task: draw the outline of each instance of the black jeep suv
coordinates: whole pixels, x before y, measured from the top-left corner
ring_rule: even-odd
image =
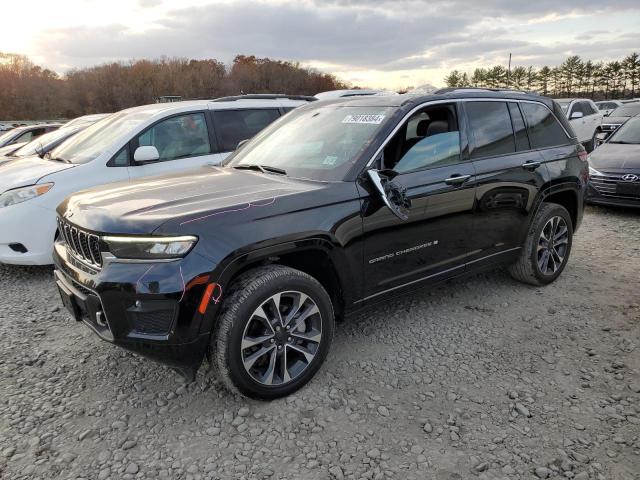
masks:
[[[95,189],[75,194],[58,207],[59,233],[55,246],[56,279],[63,301],[75,318],[91,327],[102,339],[170,365],[192,378],[207,354],[228,387],[251,397],[268,399],[290,394],[311,379],[327,356],[334,331],[334,319],[406,291],[498,265],[508,265],[515,279],[540,286],[556,280],[568,262],[573,234],[581,222],[588,171],[586,154],[558,106],[548,98],[516,92],[465,89],[440,91],[428,96],[392,96],[316,102],[289,113],[236,151],[222,166],[204,168],[190,173]]]

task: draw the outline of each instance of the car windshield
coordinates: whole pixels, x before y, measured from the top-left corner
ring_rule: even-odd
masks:
[[[154,109],[144,111],[125,111],[114,114],[95,123],[50,152],[50,158],[77,164],[89,163],[112,146],[113,142],[134,129],[143,122],[156,113]]]
[[[40,136],[25,145],[11,155],[17,157],[22,157],[39,154],[41,152],[45,153],[52,145],[70,136],[78,130],[75,128],[61,128]]]
[[[611,112],[610,117],[630,117],[640,113],[640,101],[639,103],[629,104],[624,105],[616,109]]]
[[[640,117],[634,117],[629,120],[620,127],[615,132],[611,137],[608,143],[621,144],[640,144]]]
[[[273,124],[262,132],[253,140],[229,158],[225,165],[232,167],[242,168],[250,165],[281,170],[294,177],[325,181],[341,181],[359,157],[375,138],[376,133],[388,119],[392,110],[388,107],[357,107],[345,105],[332,105],[328,106],[294,111]]]

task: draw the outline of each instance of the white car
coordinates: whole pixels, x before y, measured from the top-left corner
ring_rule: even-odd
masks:
[[[31,125],[13,128],[0,135],[0,147],[2,147],[17,143],[25,143],[30,141],[39,136],[59,128],[62,124],[34,124],[36,125]]]
[[[556,101],[561,107],[574,130],[579,141],[584,145],[588,152],[592,151],[597,145],[597,137],[602,131],[601,125],[602,125],[603,114],[592,100],[580,98],[566,98],[564,99],[556,99]]]
[[[57,230],[55,209],[66,197],[78,191],[99,185],[157,175],[175,173],[208,165],[217,165],[241,143],[290,110],[309,101],[298,97],[276,96],[255,98],[250,95],[220,99],[155,104],[131,108],[114,114],[90,126],[41,158],[32,156],[0,165],[0,262],[10,264],[43,265],[52,263],[52,249]]]

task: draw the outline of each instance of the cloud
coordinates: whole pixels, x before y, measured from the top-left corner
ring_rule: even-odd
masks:
[[[613,9],[640,18],[637,0],[583,0],[578,4],[548,0],[518,2],[511,0],[494,0],[482,2],[467,0],[309,0],[239,1],[212,0],[209,4],[175,9],[137,29],[121,24],[43,30],[38,42],[49,64],[58,70],[108,61],[166,56],[213,58],[228,62],[237,54],[250,54],[328,66],[329,71],[396,71],[452,69],[460,66],[503,62],[511,52],[517,61],[538,65],[559,63],[569,53],[597,59],[627,54],[640,44],[638,36],[633,29],[618,34],[601,31],[605,16],[594,16],[595,13]],[[140,6],[156,6],[162,0],[137,0]],[[593,16],[593,21],[578,20],[570,23],[574,16]],[[574,26],[572,32],[566,31],[568,25]]]

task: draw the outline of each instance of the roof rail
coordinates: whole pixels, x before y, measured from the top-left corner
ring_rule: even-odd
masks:
[[[537,92],[531,91],[524,91],[505,88],[496,88],[474,87],[450,87],[437,90],[432,94],[440,95],[450,93],[458,93],[473,92],[482,91],[500,93],[498,92],[538,95]]]
[[[305,101],[311,102],[317,100],[317,98],[312,96],[298,95],[276,94],[245,94],[241,95],[222,97],[211,100],[213,102],[222,102],[231,101],[246,100],[285,99]]]

